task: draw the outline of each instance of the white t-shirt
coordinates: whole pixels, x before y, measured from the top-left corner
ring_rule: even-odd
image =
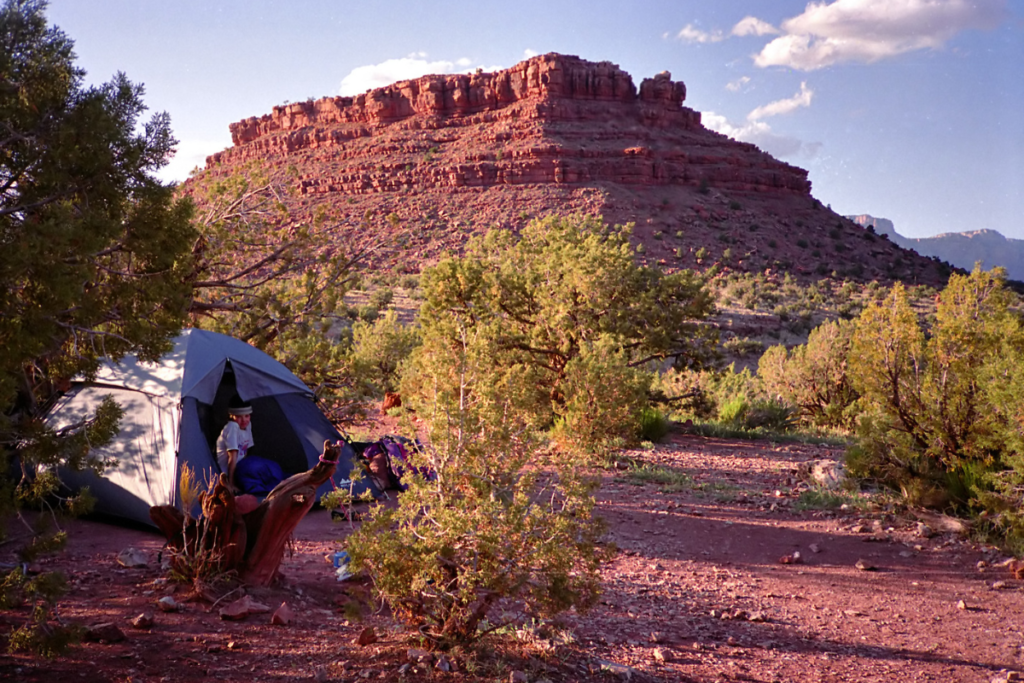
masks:
[[[225,425],[217,441],[217,460],[223,473],[228,473],[228,458],[227,451],[232,450],[237,450],[236,465],[247,455],[247,451],[254,445],[251,429],[251,423],[243,431],[235,421],[231,420]]]

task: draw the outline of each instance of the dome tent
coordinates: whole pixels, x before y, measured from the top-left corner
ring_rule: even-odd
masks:
[[[101,478],[90,472],[61,471],[61,479],[74,490],[87,485],[97,502],[95,511],[151,525],[149,507],[180,504],[179,477],[185,464],[194,471],[199,482],[205,482],[220,474],[214,452],[216,439],[227,420],[228,401],[236,394],[253,405],[252,428],[256,455],[277,461],[287,476],[308,470],[317,463],[325,440],[337,441],[342,437],[315,404],[313,393],[286,367],[263,352],[233,337],[197,329],[187,329],[174,339],[172,350],[155,363],[141,362],[131,355],[117,363],[105,362],[91,381],[77,381],[50,411],[47,422],[55,428],[71,425],[91,415],[105,396],[110,395],[124,410],[119,433],[109,445],[95,450],[98,457],[115,458],[118,465],[107,469]],[[344,447],[334,480],[338,485],[347,478],[355,455],[350,446]],[[317,490],[318,498],[333,488],[330,481]]]

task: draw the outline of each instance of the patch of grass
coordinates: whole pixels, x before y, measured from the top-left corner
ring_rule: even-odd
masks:
[[[839,509],[844,505],[848,505],[857,509],[866,509],[867,505],[866,501],[859,496],[843,491],[836,491],[818,487],[802,491],[793,507],[797,510],[832,510]]]
[[[662,493],[673,493],[688,490],[693,487],[692,477],[681,471],[658,465],[647,463],[638,463],[634,462],[629,469],[624,472],[623,476],[628,483],[640,486],[648,484],[653,484],[659,486]]]
[[[750,440],[763,440],[778,443],[800,443],[844,447],[848,445],[849,440],[841,435],[811,431],[796,431],[788,433],[781,433],[761,428],[755,429],[745,429],[741,427],[730,426],[717,421],[711,421],[694,420],[691,429],[696,435],[714,438]]]

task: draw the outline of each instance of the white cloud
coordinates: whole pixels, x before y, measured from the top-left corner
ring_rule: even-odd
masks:
[[[367,65],[354,68],[341,81],[340,94],[344,96],[353,96],[375,88],[385,87],[399,81],[418,78],[425,75],[434,74],[467,73],[479,68],[485,71],[501,70],[502,66],[485,66],[471,67],[472,61],[467,58],[461,58],[454,61],[440,60],[428,62],[426,52],[415,52],[404,58],[390,59],[375,65]]]
[[[224,137],[220,139],[184,139],[177,144],[174,156],[170,158],[167,164],[155,175],[163,182],[183,182],[188,178],[191,171],[196,167],[204,168],[207,156],[224,150],[232,146],[230,137],[225,130]]]
[[[779,158],[795,157],[812,158],[817,154],[821,147],[821,143],[806,143],[795,137],[775,133],[768,124],[762,121],[748,121],[744,124],[738,125],[731,122],[725,117],[712,112],[702,112],[702,122],[705,127],[738,140],[752,143],[767,153]]]
[[[757,121],[768,117],[786,114],[790,113],[801,107],[809,107],[813,97],[813,91],[807,87],[806,82],[800,83],[800,92],[790,98],[777,100],[756,108],[747,115],[748,121]]]
[[[727,83],[725,87],[728,90],[732,92],[737,92],[750,82],[751,78],[747,76],[743,76],[738,79],[734,81]]]
[[[705,32],[695,27],[691,24],[687,24],[684,28],[680,30],[676,37],[681,40],[692,43],[710,43],[721,42],[726,38],[721,31]]]
[[[524,50],[524,58],[529,59],[533,57],[538,56],[540,53],[532,49],[528,48]]]
[[[956,34],[966,29],[992,29],[1008,15],[1005,0],[836,0],[809,3],[802,14],[783,21],[781,26],[783,35],[769,42],[754,59],[759,67],[782,66],[809,71],[844,62],[873,62],[915,50],[940,48]],[[752,30],[758,20],[748,17],[736,25]]]
[[[780,31],[772,25],[762,20],[752,16],[747,16],[735,25],[730,33],[735,36],[745,36],[754,35],[758,36],[778,34]]]

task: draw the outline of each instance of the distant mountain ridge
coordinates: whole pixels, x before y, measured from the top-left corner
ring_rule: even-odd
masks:
[[[887,235],[892,242],[904,248],[913,250],[923,256],[938,258],[960,268],[971,270],[978,261],[986,270],[1000,265],[1006,269],[1009,278],[1024,282],[1024,240],[1008,238],[997,231],[986,229],[954,233],[945,233],[925,238],[908,238],[897,233],[891,220],[864,214],[846,217],[864,227],[873,227],[876,233]]]

